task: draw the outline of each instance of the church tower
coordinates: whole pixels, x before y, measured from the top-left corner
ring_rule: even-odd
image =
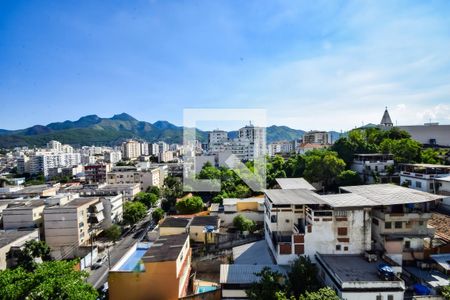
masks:
[[[388,127],[392,127],[393,125],[392,121],[389,114],[387,107],[386,107],[381,121],[380,124],[381,126]]]

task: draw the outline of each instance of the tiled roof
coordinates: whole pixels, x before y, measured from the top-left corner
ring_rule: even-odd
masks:
[[[447,242],[450,242],[450,216],[435,212],[433,212],[432,217],[428,222],[428,226],[429,225],[435,228],[435,236]]]

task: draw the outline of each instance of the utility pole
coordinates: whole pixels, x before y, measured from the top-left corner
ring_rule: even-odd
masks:
[[[111,269],[111,267],[110,254],[109,247],[107,247],[107,253],[108,265],[108,269]]]

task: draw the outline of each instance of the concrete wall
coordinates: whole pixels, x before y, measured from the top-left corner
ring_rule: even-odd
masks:
[[[313,258],[315,253],[319,252],[323,254],[357,254],[362,253],[366,250],[370,250],[371,240],[371,219],[368,211],[360,210],[351,210],[347,212],[346,222],[338,216],[314,218],[315,220],[319,219],[319,221],[314,221],[311,228],[311,232],[306,231],[305,236],[305,254]],[[347,234],[341,236],[338,232],[339,228],[346,228]],[[336,245],[340,245],[340,250],[336,249]]]
[[[241,215],[256,222],[263,222],[264,220],[264,213],[262,212],[244,211],[246,212],[226,213],[211,213],[211,215],[219,216],[221,223],[222,226],[230,226],[233,224],[233,220],[237,215]]]
[[[396,126],[399,128],[406,131],[410,134],[413,139],[423,144],[429,144],[431,139],[435,139],[437,145],[444,146],[450,146],[450,125],[414,125],[410,126]]]
[[[160,236],[173,235],[175,235],[185,233],[187,232],[187,228],[179,227],[159,227],[159,232]]]
[[[23,228],[29,228],[40,227],[43,221],[42,214],[45,206],[44,205],[37,207],[30,207],[7,209],[3,210],[2,215],[3,213],[3,226],[5,230]]]

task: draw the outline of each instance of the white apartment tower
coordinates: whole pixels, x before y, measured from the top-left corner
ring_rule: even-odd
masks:
[[[138,158],[141,154],[141,145],[138,141],[132,140],[128,140],[122,144],[122,157],[126,159],[133,159]]]
[[[62,151],[62,144],[58,141],[54,140],[47,142],[47,148],[52,151],[58,152]]]

